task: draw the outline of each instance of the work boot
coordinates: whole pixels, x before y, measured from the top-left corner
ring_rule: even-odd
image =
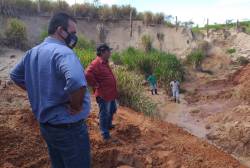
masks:
[[[152,90],[151,89],[151,94],[154,95],[154,91]]]
[[[155,94],[158,95],[157,90],[156,88],[155,90]]]
[[[112,124],[109,128],[109,130],[111,130],[115,128],[115,125]]]

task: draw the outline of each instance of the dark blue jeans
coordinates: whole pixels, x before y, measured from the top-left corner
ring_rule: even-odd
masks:
[[[99,108],[99,124],[101,132],[102,135],[104,139],[109,139],[110,137],[110,135],[109,130],[112,125],[113,116],[117,109],[116,103],[115,100],[110,101],[106,101],[100,97],[97,97],[96,100],[98,104]]]
[[[53,168],[89,168],[90,166],[90,147],[88,131],[87,125],[85,123],[80,125],[69,128],[57,128],[42,124],[40,124],[40,129],[41,133],[47,144],[50,157],[52,165]]]

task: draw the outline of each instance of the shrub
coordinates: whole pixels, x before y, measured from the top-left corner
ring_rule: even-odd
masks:
[[[165,88],[168,92],[168,86],[170,81],[174,79],[178,79],[179,81],[183,81],[184,71],[181,62],[177,59],[175,55],[167,53],[156,51],[158,50],[151,50],[150,52],[146,53],[140,50],[135,49],[131,47],[118,54],[120,58],[119,58],[126,67],[131,71],[136,71],[146,76],[151,72],[155,74],[157,74],[156,75],[160,82]]]
[[[148,11],[144,13],[143,16],[143,20],[144,24],[148,25],[147,26],[153,22],[153,13]]]
[[[143,35],[141,39],[142,46],[145,52],[149,52],[151,50],[152,46],[152,38],[148,35]]]
[[[118,65],[122,65],[123,64],[121,56],[119,53],[113,53],[111,57],[111,58],[114,63],[114,64]]]
[[[44,26],[42,29],[42,30],[39,36],[39,41],[42,42],[48,35],[48,28],[47,27],[49,26]]]
[[[99,10],[98,14],[99,12],[99,16],[102,21],[106,21],[110,19],[111,19],[112,13],[112,9],[107,5],[102,5],[104,6],[100,6]]]
[[[227,48],[227,53],[232,54],[236,52],[236,49],[232,48],[228,49]]]
[[[157,14],[153,15],[153,22],[156,24],[160,24],[164,23],[164,14],[162,13],[155,13]]]
[[[26,28],[25,24],[21,21],[17,19],[10,19],[9,21],[5,32],[6,40],[7,45],[10,46],[20,49],[25,49],[27,44],[27,35]]]
[[[87,49],[75,48],[74,50],[77,56],[79,57],[80,61],[84,67],[85,69],[95,58],[95,53],[93,49]]]
[[[164,41],[164,34],[162,33],[157,33],[157,35],[156,36],[159,43],[159,46],[161,52],[162,50],[162,45]]]
[[[127,71],[124,67],[118,67],[113,70],[117,79],[118,90],[119,94],[119,100],[120,104],[125,106],[130,107],[136,111],[143,112],[145,115],[150,116],[157,116],[156,105],[149,98],[144,95],[143,94],[143,89],[142,85],[143,77],[131,71]]]
[[[79,34],[78,37],[78,41],[76,47],[77,48],[91,49],[94,50],[95,48],[95,46],[94,41],[90,41],[85,38],[83,34]]]
[[[204,60],[204,55],[202,51],[199,49],[198,49],[194,51],[189,54],[186,59],[187,63],[193,65],[194,70],[195,69],[197,69],[201,66],[202,62],[203,58]]]

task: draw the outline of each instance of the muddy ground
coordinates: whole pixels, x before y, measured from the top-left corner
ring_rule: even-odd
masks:
[[[118,143],[114,143],[106,144],[102,141],[98,127],[97,107],[94,102],[93,109],[88,121],[91,142],[92,154],[92,163],[93,167],[103,167],[107,168],[112,167],[126,166],[137,167],[154,167],[185,168],[197,168],[204,167],[218,168],[222,167],[235,168],[244,167],[234,158],[206,142],[195,137],[178,127],[164,122],[150,119],[127,108],[120,107],[115,118],[116,129],[112,132],[112,136],[117,139]],[[0,128],[0,151],[1,155],[0,160],[0,167],[19,168],[24,167],[45,168],[49,167],[50,163],[48,157],[45,144],[40,135],[38,126],[29,107],[26,93],[13,85],[10,85],[1,89],[0,100]]]
[[[158,95],[152,97],[146,89],[146,94],[152,98],[158,105],[159,112],[162,121],[150,119],[130,109],[124,107],[120,107],[115,117],[116,129],[112,131],[112,135],[117,141],[117,143],[106,144],[102,141],[98,125],[98,109],[95,103],[92,103],[92,112],[89,118],[88,123],[90,133],[92,153],[92,163],[93,167],[101,168],[118,167],[158,167],[181,168],[217,168],[224,167],[229,168],[234,167],[236,168],[245,167],[237,161],[249,166],[250,146],[249,139],[250,108],[249,103],[250,79],[248,75],[250,71],[250,66],[241,67],[232,65],[224,56],[216,55],[207,58],[204,67],[209,69],[218,70],[212,74],[208,74],[190,71],[186,82],[182,84],[182,88],[186,91],[181,96],[181,104],[173,103],[161,88]],[[38,125],[34,118],[30,108],[26,93],[19,89],[9,82],[8,75],[10,70],[23,53],[16,50],[8,50],[0,56],[0,159],[0,167],[7,168],[45,168],[50,167],[46,146],[40,135]],[[238,160],[235,159],[231,156],[235,156]]]

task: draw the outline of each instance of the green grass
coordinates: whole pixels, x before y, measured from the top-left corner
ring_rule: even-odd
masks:
[[[126,66],[128,70],[137,72],[143,74],[146,78],[151,72],[155,74],[157,78],[164,87],[165,85],[165,89],[168,90],[168,86],[170,81],[174,79],[181,81],[183,80],[184,72],[183,67],[181,63],[177,58],[175,55],[168,53],[161,52],[157,50],[154,49],[146,53],[140,50],[131,47],[118,54],[115,55],[115,60],[120,60],[120,64]],[[114,57],[111,58],[114,60]]]
[[[232,54],[236,52],[236,49],[232,48],[228,49],[227,48],[227,53]]]
[[[49,26],[44,26],[42,29],[42,30],[39,36],[39,41],[42,42],[48,35],[48,28],[47,27]]]
[[[187,63],[193,65],[194,68],[196,69],[201,65],[202,61],[205,57],[202,51],[203,50],[196,50],[192,52],[187,56],[186,61]]]
[[[84,67],[86,69],[89,64],[95,59],[96,55],[94,50],[90,48],[88,49],[79,48],[75,48],[74,50],[77,56],[79,57],[80,61]]]
[[[206,30],[207,28],[210,29],[217,30],[221,30],[225,28],[232,28],[236,26],[236,25],[235,21],[234,23],[226,24],[213,24],[203,27],[197,28],[199,27],[193,27],[192,30],[194,32],[200,32]],[[246,33],[250,33],[250,21],[241,21],[243,22],[239,22],[239,26],[244,28]]]
[[[158,116],[157,113],[156,108],[156,104],[151,101],[150,98],[146,97],[143,93],[144,92],[142,83],[143,79],[143,76],[134,72],[135,71],[127,71],[125,67],[121,67],[114,68],[114,72],[117,79],[117,83],[119,92],[119,103],[122,105],[130,107],[136,111],[141,112],[148,116],[154,117]]]

